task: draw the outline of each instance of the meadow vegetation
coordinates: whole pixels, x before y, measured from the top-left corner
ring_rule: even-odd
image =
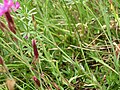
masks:
[[[0,17],[0,90],[60,90],[120,90],[120,64],[119,60],[120,42],[119,37],[120,39],[120,27],[119,29],[120,21],[119,17],[120,7],[120,0],[13,0],[19,2],[20,6],[18,10],[13,10],[9,12],[15,24],[9,24],[9,20],[5,18],[6,13]],[[16,33],[12,32],[13,27]],[[11,30],[10,25],[13,26]],[[0,0],[0,3],[2,3],[2,0]]]

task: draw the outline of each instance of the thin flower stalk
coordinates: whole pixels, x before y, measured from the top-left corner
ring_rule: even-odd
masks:
[[[9,30],[8,29],[5,24],[1,21],[0,22],[0,29],[4,32],[5,30]]]

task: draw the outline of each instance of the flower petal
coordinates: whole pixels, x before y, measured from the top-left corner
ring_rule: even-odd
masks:
[[[0,15],[1,17],[4,13],[4,6],[2,5],[0,5]]]
[[[20,6],[20,3],[18,2],[16,2],[15,6],[17,10]]]
[[[14,4],[12,0],[9,0],[7,4],[10,8],[13,4]]]

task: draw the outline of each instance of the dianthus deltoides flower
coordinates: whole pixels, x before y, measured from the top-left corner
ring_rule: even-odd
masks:
[[[3,0],[3,4],[0,4],[0,16],[5,15],[6,19],[7,20],[9,29],[15,34],[16,34],[14,22],[12,16],[11,17],[10,13],[12,10],[16,11],[20,6],[19,2],[14,3],[13,0]]]

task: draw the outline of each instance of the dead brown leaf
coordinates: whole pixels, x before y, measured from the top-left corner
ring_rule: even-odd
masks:
[[[14,79],[7,79],[6,82],[6,86],[7,86],[9,90],[14,90],[15,83],[16,83]]]

